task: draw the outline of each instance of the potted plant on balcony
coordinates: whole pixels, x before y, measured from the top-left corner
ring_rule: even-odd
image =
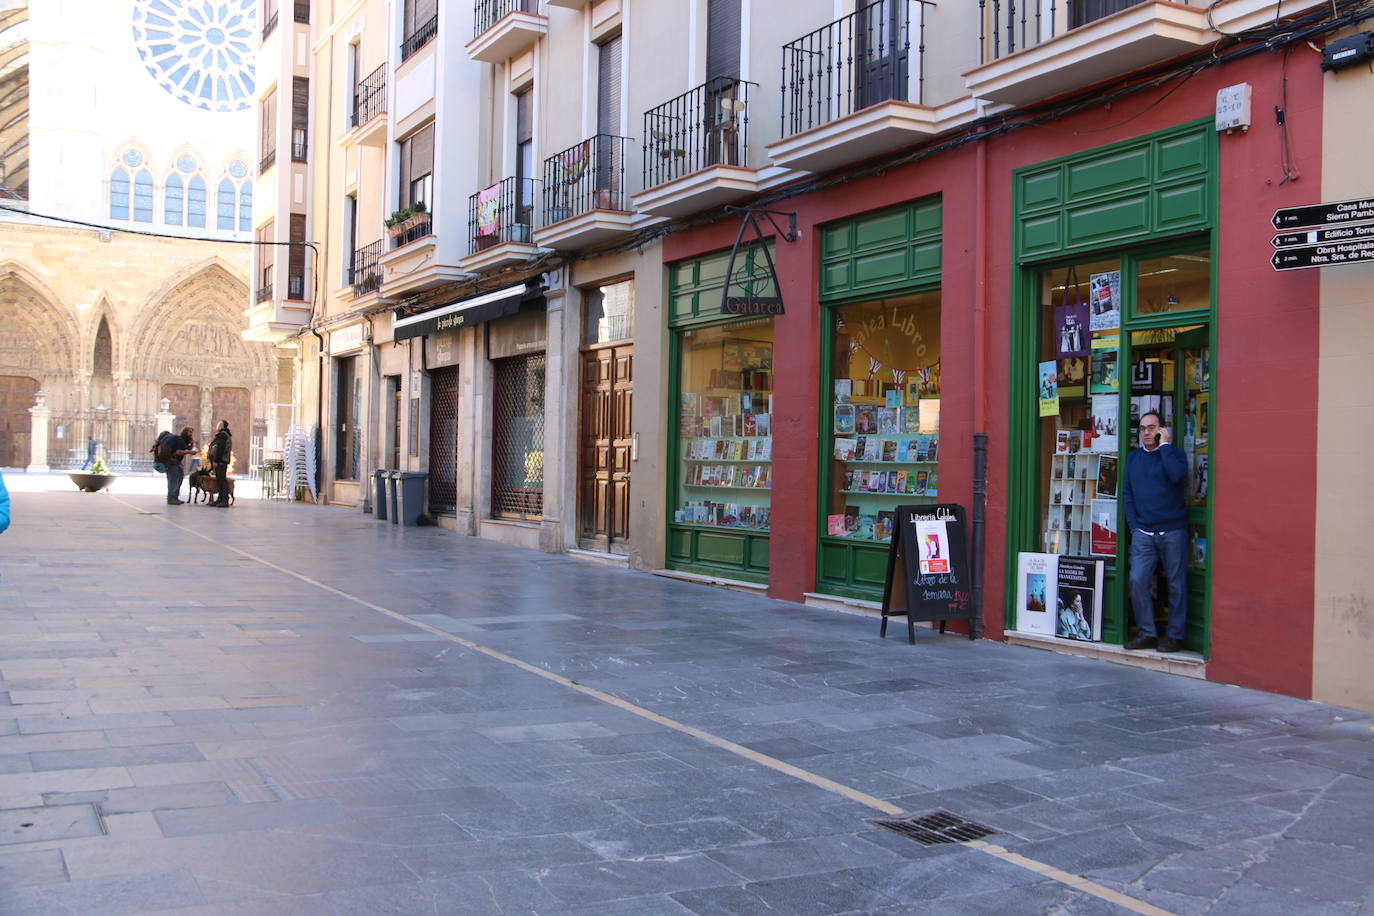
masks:
[[[70,479],[77,485],[79,490],[86,492],[96,492],[111,486],[118,475],[111,472],[108,468],[103,458],[97,458],[89,471],[75,471],[69,472]]]
[[[421,225],[429,219],[426,204],[421,200],[409,206],[402,208],[394,212],[385,222],[389,234],[393,239],[402,236],[413,229]]]

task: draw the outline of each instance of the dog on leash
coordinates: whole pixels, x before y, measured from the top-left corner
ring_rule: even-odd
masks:
[[[218,496],[218,485],[212,469],[197,469],[191,473],[188,479],[190,489],[189,494],[191,504],[202,501],[207,503]],[[227,501],[232,505],[235,501],[235,478],[227,478]]]

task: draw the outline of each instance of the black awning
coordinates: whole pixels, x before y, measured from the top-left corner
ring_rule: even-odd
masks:
[[[393,340],[397,341],[470,326],[514,314],[518,311],[523,301],[531,296],[531,289],[525,284],[520,284],[402,318],[398,313],[393,322]]]

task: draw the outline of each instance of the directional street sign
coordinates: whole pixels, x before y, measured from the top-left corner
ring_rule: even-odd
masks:
[[[1374,197],[1275,210],[1272,220],[1273,229],[1288,230],[1310,227],[1322,227],[1360,222],[1374,221]]]
[[[1278,249],[1312,245],[1329,242],[1352,241],[1370,238],[1374,238],[1374,223],[1370,223],[1319,230],[1307,230],[1277,235],[1271,239],[1271,244]]]
[[[1271,260],[1272,267],[1278,271],[1327,266],[1331,265],[1374,262],[1374,237],[1356,241],[1322,244],[1293,248],[1281,248],[1275,252]]]

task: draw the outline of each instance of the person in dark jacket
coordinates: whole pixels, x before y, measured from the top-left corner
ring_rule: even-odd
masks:
[[[166,468],[167,484],[167,504],[172,505],[179,505],[184,502],[178,497],[183,477],[183,460],[185,456],[194,452],[193,427],[185,426],[179,435],[171,435],[165,446],[164,463]]]
[[[209,447],[208,459],[213,469],[218,491],[217,499],[207,504],[214,507],[229,507],[228,496],[227,470],[232,456],[232,438],[227,420],[221,420]]]
[[[1187,588],[1188,516],[1186,487],[1189,476],[1187,456],[1170,442],[1171,435],[1158,413],[1151,411],[1141,415],[1138,426],[1140,446],[1127,455],[1123,485],[1123,497],[1130,534],[1129,563],[1129,587],[1138,634],[1124,645],[1131,650],[1156,648],[1161,652],[1175,652],[1182,648],[1186,635],[1187,611]],[[1169,611],[1166,632],[1161,638],[1157,633],[1150,585],[1158,565],[1162,564],[1167,579]]]

